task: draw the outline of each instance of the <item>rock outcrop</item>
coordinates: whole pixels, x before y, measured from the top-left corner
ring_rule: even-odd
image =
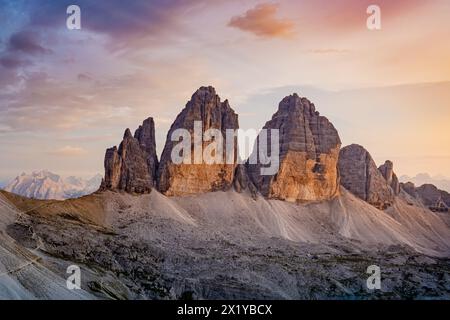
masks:
[[[435,185],[431,184],[424,184],[419,187],[415,187],[414,183],[410,182],[400,183],[400,188],[420,203],[427,207],[433,211],[443,211],[447,212],[450,207],[450,194],[443,190],[438,189]]]
[[[201,134],[210,129],[218,129],[222,135],[224,150],[227,142],[226,137],[226,130],[230,129],[234,130],[238,129],[238,116],[230,106],[228,100],[222,102],[213,87],[202,87],[194,93],[191,99],[186,106],[178,116],[168,132],[166,143],[162,154],[158,172],[158,189],[166,195],[171,196],[192,195],[212,191],[228,189],[232,186],[236,166],[237,148],[237,143],[234,144],[234,154],[232,163],[226,161],[227,156],[226,152],[222,152],[222,163],[206,164],[203,158],[198,159],[194,144],[194,130],[196,121],[201,122]],[[190,155],[182,155],[187,161],[180,164],[174,163],[171,156],[174,146],[180,142],[171,141],[172,134],[178,129],[185,129],[189,131],[191,138],[191,149],[192,151]],[[202,147],[201,153],[213,142],[201,137],[200,139]],[[237,142],[237,138],[233,139]]]
[[[129,129],[126,129],[124,136],[119,148],[115,147],[107,149],[104,162],[105,170],[105,176],[100,189],[103,190],[120,190],[132,193],[149,193],[152,189],[154,185],[156,169],[158,164],[156,152],[154,120],[151,117],[142,123],[144,124],[137,129],[133,138]]]
[[[395,194],[393,190],[377,167],[369,152],[359,145],[353,144],[344,148],[340,151],[339,160],[339,168],[341,179],[341,183],[344,187],[355,195],[376,207],[383,210],[391,206],[394,200]]]
[[[339,192],[339,176],[337,168],[337,162],[341,143],[338,133],[332,124],[315,110],[315,106],[308,99],[299,97],[296,93],[285,98],[280,102],[278,111],[274,114],[271,120],[266,123],[263,129],[267,129],[267,136],[271,137],[271,129],[279,129],[279,171],[273,175],[262,175],[260,170],[263,166],[259,160],[257,164],[248,164],[249,175],[260,192],[266,197],[294,202],[299,201],[310,201],[331,199]],[[269,154],[271,152],[270,143],[268,143]],[[258,152],[255,145],[254,152]],[[262,138],[260,134],[258,141]]]
[[[392,161],[388,160],[385,163],[378,168],[387,182],[391,187],[397,196],[400,192],[400,185],[399,180],[393,169],[394,166]]]
[[[418,198],[418,196],[415,185],[411,182],[408,182],[404,183],[400,183],[400,188],[402,189],[408,194],[414,198]]]
[[[448,208],[450,208],[450,195],[447,191],[440,190],[435,186],[431,184],[425,184],[415,189],[415,190],[421,200],[426,206],[431,207],[439,206],[439,203],[442,202]]]
[[[155,126],[153,118],[147,118],[143,123],[135,132],[134,138],[138,140],[142,150],[144,151],[147,161],[148,168],[151,180],[155,182],[157,172],[158,164],[158,160],[156,150],[155,130]]]

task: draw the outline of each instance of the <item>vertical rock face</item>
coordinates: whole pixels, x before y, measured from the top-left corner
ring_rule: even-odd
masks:
[[[341,183],[344,187],[355,195],[376,207],[383,210],[392,205],[394,198],[394,192],[378,169],[369,152],[359,145],[354,144],[341,149],[339,157],[339,169],[341,177]]]
[[[145,153],[150,177],[152,181],[156,180],[157,169],[158,165],[158,160],[156,152],[155,131],[155,126],[153,118],[147,118],[143,123],[135,132],[134,138],[138,140],[141,148]]]
[[[154,184],[155,174],[158,163],[156,153],[154,125],[153,119],[149,118],[137,129],[134,138],[129,129],[126,130],[122,141],[118,149],[115,147],[106,150],[104,165],[105,167],[105,177],[102,183],[101,190],[121,190],[133,193],[147,193],[151,191]]]
[[[222,133],[224,149],[226,144],[226,130],[231,129],[235,130],[239,128],[238,121],[238,116],[230,106],[227,99],[222,103],[213,87],[202,87],[194,93],[191,99],[186,106],[178,116],[168,132],[166,143],[162,154],[158,172],[158,189],[167,196],[188,195],[226,189],[232,186],[236,165],[236,161],[232,164],[226,164],[226,152],[223,152],[223,159],[222,163],[206,164],[203,158],[197,165],[195,160],[194,135],[194,122],[199,120],[202,124],[202,133],[209,129],[217,129]],[[189,131],[191,138],[191,151],[190,164],[175,164],[172,160],[171,154],[174,146],[180,142],[176,142],[171,141],[172,133],[178,129],[185,129]],[[212,142],[201,139],[202,148],[201,153]],[[235,160],[237,153],[237,145],[235,142],[234,147]]]
[[[301,98],[296,94],[284,98],[280,103],[278,111],[274,114],[271,120],[267,122],[263,129],[268,129],[268,136],[271,136],[270,129],[278,129],[280,137],[280,147],[279,170],[275,175],[267,176],[261,174],[261,164],[252,164],[248,165],[249,176],[262,194],[267,197],[295,202],[305,200],[323,200],[330,199],[338,193],[339,185],[339,176],[337,168],[337,164],[341,143],[338,133],[332,124],[315,110],[315,106],[306,98]]]
[[[384,164],[379,167],[379,171],[380,171],[387,182],[391,187],[397,196],[400,192],[400,185],[399,180],[393,170],[393,162],[389,160],[387,160]]]

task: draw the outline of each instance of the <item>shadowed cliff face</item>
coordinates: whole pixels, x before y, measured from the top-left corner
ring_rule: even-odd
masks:
[[[399,180],[397,176],[394,171],[394,165],[392,161],[388,160],[385,163],[378,168],[387,182],[394,192],[397,196],[400,192],[400,185]]]
[[[345,147],[340,151],[339,162],[339,169],[341,177],[341,183],[345,188],[361,199],[380,209],[385,209],[392,205],[395,195],[393,190],[388,183],[381,172],[377,168],[375,163],[368,151],[361,146],[354,144]]]
[[[161,158],[161,162],[158,171],[158,187],[161,192],[169,196],[194,194],[227,189],[232,186],[236,165],[236,161],[232,164],[226,164],[226,151],[222,155],[222,163],[207,164],[202,158],[198,164],[195,164],[194,129],[195,122],[201,123],[201,132],[196,133],[203,136],[204,132],[210,129],[215,129],[219,130],[223,138],[223,147],[227,144],[226,130],[236,130],[239,128],[237,115],[230,106],[227,99],[222,103],[220,98],[216,93],[215,89],[211,87],[202,87],[194,93],[191,99],[183,110],[178,116],[168,132],[167,139]],[[189,160],[190,164],[175,164],[172,160],[171,156],[174,146],[179,143],[171,140],[173,132],[178,129],[183,129],[188,130],[191,138],[191,154]],[[207,141],[201,136],[201,154],[205,150],[212,141]],[[233,144],[234,160],[236,160],[237,152],[237,140],[233,137]]]
[[[154,122],[151,117],[143,122],[143,125],[137,129],[133,138],[129,129],[126,130],[123,139],[118,150],[116,146],[106,151],[104,164],[105,168],[105,177],[100,190],[120,190],[133,193],[146,193],[150,192],[154,184],[156,170],[158,163],[156,152]]]
[[[280,144],[279,170],[277,174],[269,176],[264,176],[260,174],[261,164],[249,164],[248,169],[250,177],[263,195],[270,198],[292,201],[313,200],[323,200],[330,199],[338,193],[339,179],[337,164],[341,143],[338,133],[332,124],[315,110],[315,106],[307,99],[294,94],[285,98],[280,102],[278,111],[273,115],[272,120],[268,121],[263,129],[271,130],[275,129],[279,130]]]

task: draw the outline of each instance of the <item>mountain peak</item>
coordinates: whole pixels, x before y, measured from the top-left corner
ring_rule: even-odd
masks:
[[[46,170],[39,171],[35,171],[30,174],[23,173],[11,181],[4,189],[6,191],[30,198],[41,199],[46,199],[61,200],[83,196],[95,192],[99,187],[101,179],[91,180],[87,181],[81,178],[73,176],[63,179],[58,175]]]
[[[101,186],[101,190],[121,190],[133,193],[146,193],[150,192],[154,184],[156,169],[158,162],[156,152],[154,125],[154,119],[149,117],[143,123],[135,132],[134,138],[132,135],[130,129],[126,129],[123,139],[118,149],[114,147],[106,150],[104,162],[105,172],[105,178]]]
[[[384,210],[393,204],[395,194],[380,170],[377,167],[370,153],[363,147],[357,144],[352,144],[341,149],[339,156],[339,169],[341,177],[341,184],[349,191],[361,199],[380,209]]]
[[[306,113],[319,115],[319,113],[316,113],[315,107],[313,103],[308,99],[304,97],[300,97],[296,92],[291,95],[287,96],[283,98],[279,105],[279,109],[276,115],[280,114],[289,113]]]
[[[225,164],[225,160],[221,164],[213,165],[208,165],[203,162],[194,164],[192,153],[188,164],[174,164],[171,158],[171,154],[175,143],[169,139],[174,131],[181,128],[193,132],[195,122],[198,121],[202,123],[202,131],[204,132],[210,129],[217,129],[222,132],[224,140],[223,145],[226,145],[226,141],[225,130],[229,129],[234,130],[239,129],[238,116],[230,106],[227,99],[223,103],[213,87],[208,87],[202,87],[195,92],[187,103],[185,107],[178,115],[172,125],[167,137],[166,143],[161,158],[161,162],[158,169],[158,186],[159,190],[167,195],[182,195],[203,193],[205,192],[229,188],[232,184],[234,176],[234,172],[236,164]],[[237,147],[235,144],[234,149],[234,154],[237,155]],[[209,143],[203,142],[205,147]],[[193,147],[193,140],[191,144]]]
[[[133,137],[129,128],[127,128],[124,133],[123,139],[133,138]]]
[[[339,174],[337,170],[337,162],[341,143],[338,132],[327,118],[320,116],[311,102],[305,98],[300,98],[296,93],[282,99],[277,112],[273,115],[271,120],[266,123],[263,129],[270,131],[274,129],[280,133],[279,150],[279,169],[277,174],[270,176],[260,174],[261,164],[249,165],[249,174],[255,184],[262,194],[270,198],[292,201],[312,201],[332,199],[339,192]],[[254,152],[258,152],[255,147]]]
[[[200,88],[196,90],[196,92],[192,95],[194,96],[198,95],[202,96],[207,94],[212,95],[216,95],[216,91],[214,87],[212,86],[201,86]]]

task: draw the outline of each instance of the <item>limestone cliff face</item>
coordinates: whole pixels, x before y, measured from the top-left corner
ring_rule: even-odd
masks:
[[[397,196],[400,192],[400,185],[399,180],[393,169],[394,167],[393,162],[389,160],[388,159],[385,163],[378,168],[387,182],[391,187]]]
[[[191,99],[186,106],[178,116],[168,132],[166,143],[162,154],[158,172],[158,189],[164,194],[169,196],[192,195],[212,191],[228,189],[232,186],[236,166],[237,144],[234,144],[234,164],[226,164],[226,152],[223,152],[222,159],[222,163],[208,164],[201,157],[199,161],[195,161],[194,132],[194,123],[199,120],[202,124],[201,133],[202,134],[209,129],[217,129],[222,133],[224,149],[227,143],[226,136],[226,130],[231,129],[235,130],[239,128],[238,121],[238,116],[230,106],[227,99],[223,103],[213,87],[202,87],[194,93]],[[180,142],[171,141],[172,134],[178,129],[185,129],[189,131],[191,138],[191,152],[189,163],[175,164],[171,156],[174,146]],[[201,137],[202,148],[200,153],[212,143],[212,141],[206,141]]]
[[[119,148],[115,147],[106,150],[104,165],[105,167],[105,176],[100,189],[103,190],[120,190],[132,193],[147,193],[151,191],[154,184],[156,168],[158,164],[156,153],[155,141],[154,122],[152,118],[149,118],[137,129],[134,138],[129,129],[126,130],[122,141]]]
[[[308,99],[299,97],[296,93],[285,98],[280,102],[278,111],[274,114],[271,120],[267,122],[263,129],[267,129],[269,138],[271,129],[279,129],[280,143],[279,171],[273,175],[261,175],[261,164],[248,164],[248,174],[260,192],[265,196],[269,198],[285,200],[293,202],[298,201],[323,200],[330,199],[338,193],[339,187],[339,177],[337,165],[341,143],[338,133],[332,124],[315,110],[315,106]]]
[[[369,152],[359,145],[354,144],[345,147],[340,151],[339,160],[339,169],[341,177],[341,183],[344,187],[355,195],[376,207],[383,210],[391,206],[394,200],[395,194],[393,190],[377,167]]]

